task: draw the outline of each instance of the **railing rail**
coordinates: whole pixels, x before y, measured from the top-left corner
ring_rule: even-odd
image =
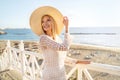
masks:
[[[119,66],[115,66],[106,64],[95,63],[91,62],[90,64],[76,64],[76,66],[74,66],[68,74],[67,77],[68,80],[74,72],[76,72],[77,69],[78,80],[82,80],[82,72],[85,74],[88,80],[93,80],[91,76],[88,71],[89,70],[95,71],[108,73],[114,75],[120,76],[120,67]]]

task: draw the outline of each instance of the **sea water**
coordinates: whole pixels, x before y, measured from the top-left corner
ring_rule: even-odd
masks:
[[[120,47],[120,27],[72,27],[69,29],[70,35],[71,33],[73,43],[91,44],[98,45],[112,46],[116,47]],[[39,39],[40,37],[34,34],[31,30],[32,29],[27,29],[21,28],[23,29],[4,29],[5,33],[6,31],[7,33],[8,34],[0,35],[0,40],[26,40],[35,41],[39,41]],[[64,30],[60,36],[63,40],[64,34]]]

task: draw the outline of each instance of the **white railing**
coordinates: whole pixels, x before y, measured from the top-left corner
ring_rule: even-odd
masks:
[[[88,70],[92,70],[95,71],[108,73],[114,75],[120,76],[120,67],[118,66],[109,65],[105,64],[95,63],[91,62],[90,64],[75,64],[77,65],[73,67],[69,73],[68,72],[67,79],[69,79],[71,77],[74,72],[76,72],[77,69],[77,80],[82,80],[83,76],[82,75],[83,72],[88,80],[93,80],[93,79],[88,71]]]
[[[38,65],[37,59],[41,59],[40,58],[42,59],[42,56],[40,54],[32,52],[26,51],[24,51],[24,45],[22,40],[20,43],[20,49],[12,48],[10,45],[10,41],[8,41],[7,44],[7,46],[3,54],[2,55],[1,57],[0,55],[0,71],[4,71],[6,69],[14,69],[18,71],[22,74],[23,78],[23,80],[37,80],[37,78],[40,78],[40,68],[41,70],[39,63]]]
[[[19,49],[13,48],[10,46],[10,41],[8,41],[7,44],[7,46],[5,50],[4,49],[4,53],[0,56],[0,70],[1,74],[3,70],[3,72],[7,69],[14,69],[18,71],[22,74],[22,79],[25,80],[39,80],[41,75],[40,76],[41,67],[38,63],[38,59],[42,59],[42,55],[38,53],[27,51],[24,50],[24,45],[22,40],[20,43]],[[72,67],[72,68],[67,75],[67,79],[69,79],[72,75],[73,73],[77,71],[77,80],[82,80],[83,78],[83,72],[88,80],[93,80],[93,79],[89,72],[87,71],[90,70],[101,72],[103,72],[115,75],[120,76],[120,68],[119,66],[115,66],[106,64],[95,63],[91,62],[90,64],[77,64],[73,66],[70,64],[66,63],[66,65],[68,65]],[[73,48],[74,46],[76,47],[77,46],[78,48],[89,49],[96,49],[94,48],[101,50],[99,49],[104,50],[109,50],[114,52],[118,52],[119,53],[120,48],[115,49],[109,48],[107,47],[106,49],[102,47],[98,47],[92,46],[87,47],[86,45],[76,45],[76,46],[74,44]]]
[[[113,75],[120,76],[120,66],[116,66],[112,65],[104,64],[91,62],[90,64],[76,64],[76,67],[74,64],[74,66],[68,74],[67,77],[68,80],[72,75],[74,73],[77,71],[77,80],[83,80],[83,72],[85,76],[88,80],[93,80],[93,79],[88,71],[89,70],[101,72],[108,73]],[[95,51],[93,50],[98,51],[100,50],[101,51],[106,51],[110,52],[117,53],[119,54],[120,52],[120,48],[115,47],[111,47],[97,46],[93,45],[79,44],[72,44],[72,47],[70,48],[75,49],[86,50],[90,50],[93,51],[91,50]]]

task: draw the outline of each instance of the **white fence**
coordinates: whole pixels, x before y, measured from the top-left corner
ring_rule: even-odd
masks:
[[[25,80],[40,80],[41,74],[40,76],[41,72],[40,72],[41,70],[41,65],[38,64],[38,59],[42,59],[42,57],[40,53],[38,53],[27,51],[24,50],[24,46],[23,41],[20,42],[20,46],[18,47],[21,49],[12,48],[10,45],[10,41],[8,41],[7,44],[7,46],[4,52],[0,57],[0,75],[3,71],[4,72],[9,69],[10,70],[14,69],[15,70],[19,71],[22,75],[22,79]],[[72,68],[68,74],[67,73],[67,78],[68,80],[77,69],[77,80],[82,80],[83,78],[82,74],[84,73],[87,79],[89,80],[93,80],[93,79],[89,72],[87,71],[90,70],[101,72],[103,72],[115,75],[120,76],[120,66],[116,66],[105,64],[95,63],[91,62],[90,64],[77,64],[73,66],[70,64],[66,63],[66,65],[68,65],[72,67]],[[83,46],[79,45],[75,45],[74,43],[75,48],[76,46],[85,49],[83,48],[88,49],[94,49],[109,50],[114,52],[115,51],[120,52],[120,49],[116,48],[118,49],[107,48],[101,47],[89,46],[81,45]]]

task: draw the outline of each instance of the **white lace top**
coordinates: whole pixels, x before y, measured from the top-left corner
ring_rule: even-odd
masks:
[[[64,36],[64,40],[62,43],[59,37],[56,37],[56,40],[54,40],[48,36],[46,35],[41,35],[40,42],[40,46],[43,53],[43,57],[44,57],[43,61],[44,65],[42,66],[44,66],[42,72],[42,80],[66,80],[65,69],[64,65],[64,61],[66,56],[67,51],[69,48],[71,42],[70,37],[71,36],[67,33],[66,32]]]

